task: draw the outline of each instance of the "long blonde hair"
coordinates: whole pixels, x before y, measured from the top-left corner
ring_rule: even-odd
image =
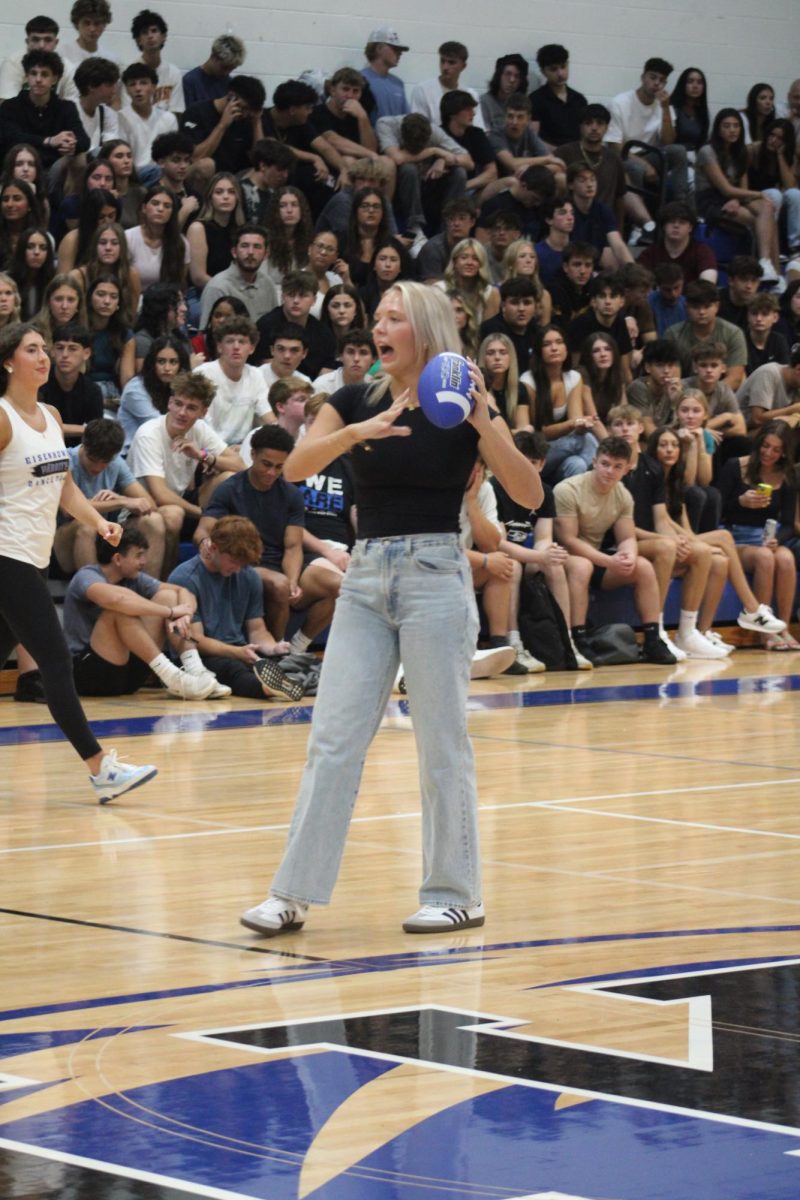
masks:
[[[399,281],[391,286],[384,295],[383,300],[394,292],[400,295],[406,317],[413,333],[419,361],[422,365],[435,355],[448,351],[461,354],[461,342],[450,301],[441,289],[410,281]],[[391,383],[391,375],[381,370],[375,377],[375,383],[370,387],[369,404],[376,404],[385,394]]]
[[[467,308],[472,312],[477,324],[481,324],[486,289],[490,287],[492,282],[485,247],[475,238],[464,238],[454,246],[448,263],[444,272],[444,282],[447,290],[458,293]],[[479,268],[474,289],[463,288],[456,274],[455,261],[467,250],[472,250],[478,258]]]
[[[486,374],[486,353],[490,344],[494,342],[500,342],[505,348],[509,355],[509,364],[503,389],[506,400],[505,408],[510,423],[512,422],[518,406],[519,392],[519,371],[516,350],[511,340],[505,333],[498,332],[486,336],[481,343],[478,354],[477,362],[482,371]],[[491,381],[486,384],[491,390]]]
[[[518,277],[519,273],[516,268],[518,254],[523,247],[527,246],[533,249],[536,260],[536,267],[532,276],[524,278],[530,278],[535,292],[535,298],[537,302],[541,301],[544,289],[539,273],[539,264],[534,245],[530,239],[524,238],[518,238],[507,247],[502,260],[501,273],[502,282]]]
[[[14,294],[15,299],[14,308],[0,328],[10,324],[20,322],[21,318],[21,299],[17,283],[11,276],[4,272],[0,272],[0,282],[12,289]]]

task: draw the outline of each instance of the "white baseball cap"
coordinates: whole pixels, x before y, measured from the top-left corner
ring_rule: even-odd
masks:
[[[369,43],[383,43],[388,44],[400,50],[405,51],[410,50],[409,46],[402,44],[396,31],[390,27],[386,26],[375,28],[370,34],[368,40]]]

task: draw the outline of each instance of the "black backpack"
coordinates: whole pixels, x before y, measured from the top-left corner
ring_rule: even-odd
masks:
[[[571,645],[568,630],[561,610],[549,591],[542,572],[531,573],[523,572],[520,594],[519,611],[519,630],[525,649],[552,670],[575,670],[577,665]]]

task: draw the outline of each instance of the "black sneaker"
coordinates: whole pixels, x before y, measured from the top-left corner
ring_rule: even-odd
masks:
[[[529,673],[528,668],[515,657],[514,661],[502,671],[502,675],[526,675]]]
[[[656,636],[645,641],[642,647],[642,660],[655,664],[666,665],[673,665],[678,661],[668,646],[661,638]]]
[[[302,698],[304,694],[302,685],[291,680],[282,670],[274,659],[263,658],[253,665],[253,671],[267,694],[282,699],[296,701]]]
[[[36,669],[18,675],[14,696],[14,701],[46,704],[46,698],[40,672]]]

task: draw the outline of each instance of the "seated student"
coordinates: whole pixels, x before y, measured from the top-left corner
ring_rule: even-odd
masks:
[[[590,670],[594,665],[576,649],[571,639],[571,620],[570,599],[574,576],[591,576],[591,564],[584,558],[568,555],[565,549],[553,540],[553,524],[555,513],[552,488],[543,482],[544,500],[535,512],[525,509],[510,498],[494,476],[490,481],[495,493],[498,515],[504,526],[506,535],[500,544],[500,550],[521,564],[523,574],[542,573],[551,594],[563,614],[578,670]],[[541,472],[549,448],[542,433],[519,430],[513,435],[516,448]],[[519,590],[512,590],[508,640],[517,652],[522,644],[519,632]]]
[[[588,312],[591,304],[590,295],[590,284],[597,260],[597,252],[595,247],[586,242],[576,240],[571,242],[563,249],[561,268],[552,279],[550,284],[551,308],[551,321],[566,331],[573,319]]]
[[[563,174],[564,164],[560,158],[553,154],[531,127],[531,99],[523,93],[517,93],[510,96],[504,105],[504,124],[502,129],[489,132],[489,143],[496,156],[498,168],[502,175],[514,176],[531,166],[543,166],[558,174]]]
[[[592,245],[598,253],[601,266],[606,269],[613,269],[634,260],[620,233],[613,211],[597,199],[597,177],[593,168],[586,163],[572,163],[567,169],[567,187],[572,201],[574,218],[572,238]]]
[[[296,377],[290,377],[276,382],[270,387],[268,395],[270,407],[274,418],[273,423],[279,426],[289,433],[294,443],[304,435],[304,415],[305,403],[313,393],[313,384]],[[247,457],[251,459],[250,449],[249,449],[254,433],[247,438]]]
[[[227,446],[237,448],[255,425],[263,424],[269,412],[266,383],[260,369],[248,364],[258,340],[257,328],[247,317],[232,317],[221,325],[216,334],[218,357],[214,362],[201,364],[195,371],[213,383],[215,391],[213,400],[204,418]]]
[[[787,343],[791,346],[800,341],[800,279],[796,279],[790,283],[781,298],[781,316],[776,329],[786,338]],[[0,316],[0,323],[2,323],[2,316]]]
[[[296,485],[303,498],[305,521],[303,536],[304,553],[326,559],[330,568],[343,575],[349,566],[351,549],[354,541],[356,516],[354,482],[348,453],[336,458],[321,471]],[[328,397],[318,392],[304,402],[304,427],[309,430]]]
[[[673,68],[666,60],[654,56],[645,62],[638,88],[615,96],[610,102],[611,122],[605,136],[606,142],[619,152],[629,140],[641,141],[658,148],[664,156],[675,199],[684,199],[689,193],[687,153],[684,146],[676,142],[666,82]],[[654,174],[654,169],[646,154],[637,151],[625,160],[628,178],[639,187]]]
[[[705,342],[721,342],[725,347],[727,372],[726,381],[734,391],[740,386],[744,378],[747,359],[747,349],[743,332],[731,323],[718,318],[719,296],[713,284],[705,280],[698,280],[686,286],[687,321],[670,326],[666,332],[666,338],[675,342],[681,363],[682,373],[686,376],[690,371],[693,351],[698,344]]]
[[[111,272],[99,272],[88,290],[87,297],[88,324],[91,337],[91,357],[87,372],[89,379],[98,384],[102,393],[106,412],[118,409],[121,392],[135,373],[135,341],[133,332],[125,323],[120,311],[121,285]]]
[[[37,150],[48,173],[59,160],[64,160],[60,172],[80,170],[85,160],[81,157],[89,149],[89,139],[82,125],[77,107],[72,101],[60,99],[55,91],[63,69],[62,58],[55,52],[37,49],[28,51],[23,58],[24,86],[17,95],[0,103],[0,123],[6,148],[19,143],[31,144]]]
[[[777,419],[789,420],[800,412],[800,343],[791,348],[788,365],[768,363],[756,369],[737,390],[737,399],[749,430],[756,430]]]
[[[263,225],[267,210],[274,194],[281,188],[288,184],[289,174],[294,161],[290,149],[274,138],[264,138],[256,141],[251,149],[249,158],[250,168],[239,176],[243,199],[246,221],[251,224]]]
[[[485,242],[492,217],[500,211],[514,213],[520,222],[520,232],[527,237],[538,240],[546,231],[542,214],[542,207],[556,196],[556,182],[550,170],[544,166],[533,166],[525,169],[521,176],[500,179],[487,187],[483,196],[476,235]]]
[[[188,225],[186,234],[190,250],[189,277],[198,297],[212,277],[227,269],[231,263],[231,254],[237,229],[244,224],[244,214],[241,191],[237,177],[227,172],[219,172],[212,177],[204,191],[202,203],[195,220]],[[195,309],[195,316],[199,311],[199,299],[193,299],[192,304]]]
[[[597,332],[587,336],[582,346],[579,361],[579,368],[582,381],[582,402],[584,415],[595,417],[593,429],[594,436],[599,440],[607,435],[606,423],[609,411],[626,400],[621,358],[618,347],[613,337],[609,333]]]
[[[171,573],[168,582],[192,593],[197,605],[190,627],[190,634],[203,668],[236,695],[251,699],[272,698],[296,700],[302,696],[302,687],[290,680],[280,668],[274,656],[288,652],[288,644],[276,641],[263,620],[263,599],[261,582],[253,566],[261,557],[261,540],[252,522],[240,516],[227,516],[216,522],[213,535],[204,538],[196,556],[178,565]]]
[[[653,314],[657,338],[663,337],[667,329],[672,325],[678,324],[687,319],[686,301],[683,295],[684,276],[682,267],[677,263],[660,263],[654,270],[655,289],[648,295],[648,303]]]
[[[174,380],[166,414],[142,424],[132,439],[127,465],[152,496],[165,523],[166,533],[165,570],[169,570],[176,560],[179,540],[185,524],[188,532],[195,525],[216,487],[233,473],[242,469],[242,461],[237,452],[227,447],[204,418],[214,396],[214,387],[210,380],[198,374],[179,374]]]
[[[339,343],[339,354],[341,366],[332,371],[321,374],[313,383],[314,394],[331,395],[344,386],[359,384],[363,382],[367,373],[377,360],[377,353],[371,333],[365,329],[352,329],[343,335]]]
[[[396,31],[388,26],[381,26],[371,32],[365,48],[366,66],[360,69],[368,85],[369,101],[368,108],[373,122],[385,115],[401,115],[409,112],[404,83],[398,76],[392,73],[391,68],[397,66],[402,54],[410,48],[402,44]]]
[[[727,657],[727,650],[704,637],[698,628],[698,618],[703,598],[709,588],[719,601],[727,575],[727,559],[723,556],[714,556],[711,546],[694,538],[691,531],[676,530],[667,512],[663,470],[657,460],[639,450],[644,427],[639,411],[625,403],[612,409],[608,416],[610,435],[622,438],[631,448],[630,468],[623,481],[634,498],[634,521],[638,553],[652,563],[659,589],[660,605],[659,625],[662,637],[676,658],[720,659]],[[664,632],[663,611],[671,580],[675,576],[682,577],[680,623],[673,639]]]
[[[737,326],[746,334],[747,326],[747,311],[750,301],[758,294],[763,271],[757,259],[749,255],[737,255],[732,258],[727,268],[728,285],[719,291],[720,300],[719,317]]]
[[[162,650],[167,640],[177,655],[191,654],[194,644],[187,637],[196,606],[195,598],[184,588],[164,583],[144,570],[149,541],[141,530],[126,526],[116,547],[97,537],[96,560],[80,568],[71,580],[64,599],[64,631],[73,661],[73,674],[79,696],[118,696],[137,692],[153,671],[170,694],[189,700],[229,696],[230,689],[220,684],[211,672],[206,671],[194,650],[193,670],[185,664],[178,668]]]
[[[229,34],[219,35],[213,42],[209,56],[201,65],[187,71],[183,77],[183,85],[185,109],[195,104],[224,97],[227,93],[230,75],[243,64],[246,56],[245,44],[241,39]]]
[[[344,168],[344,182],[350,169],[360,158],[378,158],[378,144],[373,126],[361,100],[365,85],[364,79],[360,72],[350,67],[342,67],[334,73],[326,87],[327,95],[324,102],[315,106],[311,115],[312,126],[340,155]]]
[[[157,71],[157,86],[155,102],[162,109],[177,114],[183,113],[185,105],[182,81],[183,73],[178,67],[163,60],[162,53],[167,39],[168,27],[161,14],[144,8],[133,19],[131,26],[131,35],[140,53],[142,61]]]
[[[157,336],[150,345],[144,357],[140,373],[134,376],[123,389],[117,416],[125,434],[123,454],[127,456],[131,441],[138,428],[147,421],[165,413],[167,409],[172,383],[178,373],[190,371],[190,357],[185,341],[171,333]]]
[[[744,569],[753,575],[753,591],[761,604],[770,605],[774,594],[777,617],[788,625],[792,616],[797,580],[797,570],[791,548],[781,544],[781,539],[795,531],[797,492],[794,482],[793,430],[782,420],[767,420],[758,429],[750,455],[731,459],[723,467],[719,480],[722,497],[722,520],[732,534]],[[787,630],[783,633],[766,635],[765,648],[779,650],[799,650],[800,646]],[[768,519],[777,521],[777,534],[769,540],[765,536],[765,524]],[[761,371],[771,370],[776,364],[767,364]],[[766,483],[771,490],[758,487]],[[796,353],[800,365],[800,347]]]
[[[385,218],[388,233],[397,233],[397,223],[388,197],[390,174],[386,161],[383,156],[372,159],[359,159],[348,171],[349,185],[344,185],[329,198],[316,219],[315,230],[329,230],[335,233],[343,246],[350,236],[354,197],[364,189],[378,192],[385,204]]]
[[[193,161],[209,179],[216,171],[227,171],[235,174],[249,167],[249,156],[255,142],[266,135],[262,112],[265,99],[265,90],[260,80],[252,76],[240,75],[227,80],[225,94],[215,99],[189,105],[183,115],[181,128],[193,141]]]
[[[477,218],[478,208],[473,198],[465,195],[448,201],[442,208],[442,231],[427,240],[417,256],[417,269],[420,280],[427,283],[442,279],[454,247],[465,238],[470,238]]]
[[[488,86],[488,90],[480,96],[481,107],[484,127],[487,132],[502,129],[504,122],[504,105],[511,95],[519,93],[526,93],[528,82],[528,64],[523,56],[515,53],[501,56],[496,60],[494,72]]]
[[[530,279],[533,284],[537,294],[536,318],[540,324],[550,323],[552,304],[549,291],[543,286],[540,276],[538,258],[532,241],[520,237],[508,247],[504,256],[501,282],[519,277]]]
[[[253,522],[261,540],[261,553],[253,566],[263,586],[263,609],[269,628],[278,640],[284,637],[291,610],[305,612],[304,623],[289,643],[295,651],[304,652],[331,620],[342,577],[340,570],[331,570],[329,560],[310,554],[306,556],[303,549],[304,509],[303,498],[296,486],[281,478],[284,463],[294,445],[294,439],[283,427],[271,425],[256,430],[251,439],[251,466],[232,477],[218,489],[204,511],[195,535],[198,546],[209,536],[213,539],[215,527],[220,518],[232,515],[242,516]]]
[[[299,326],[304,330],[307,341],[307,354],[300,364],[300,370],[313,379],[322,367],[335,364],[336,348],[335,339],[329,328],[309,313],[316,299],[317,285],[314,275],[307,271],[291,271],[284,277],[282,291],[282,303],[261,317],[257,323],[259,341],[253,356],[254,363],[264,363],[269,356],[277,328],[288,322]]]
[[[748,172],[748,183],[773,203],[777,221],[785,206],[786,240],[789,257],[795,257],[800,250],[800,191],[798,187],[796,141],[796,131],[791,121],[784,119],[773,119],[765,123],[761,142],[750,147],[750,162]]]
[[[548,288],[561,267],[563,251],[570,242],[575,223],[574,209],[571,201],[557,198],[542,204],[541,213],[547,235],[535,244],[535,249],[539,263],[540,276],[544,286]]]
[[[579,138],[557,146],[555,154],[567,167],[576,162],[586,163],[594,169],[597,181],[597,199],[612,210],[621,228],[624,218],[624,199],[627,187],[624,169],[619,153],[604,144],[604,138],[610,122],[610,112],[601,104],[593,103],[585,106],[579,115]],[[639,200],[640,209],[639,216],[645,220],[649,218],[648,212]]]
[[[75,66],[90,57],[101,56],[121,65],[121,60],[105,45],[101,46],[100,41],[112,19],[111,10],[107,0],[75,0],[70,11],[70,20],[78,35],[75,40],[64,43],[61,53]]]
[[[582,377],[578,371],[567,369],[568,349],[563,331],[553,325],[544,327],[538,332],[531,361],[531,369],[522,375],[521,380],[530,390],[533,426],[548,439],[549,449],[542,476],[545,481],[553,484],[564,478],[590,469],[597,443],[593,432],[597,416],[584,410]]]
[[[505,256],[511,246],[522,239],[522,222],[516,213],[501,209],[492,214],[486,222],[484,230],[476,230],[475,235],[485,246],[492,283],[499,285],[507,278]]]
[[[52,369],[47,381],[39,391],[39,402],[53,406],[58,411],[62,421],[65,444],[69,447],[78,445],[88,422],[103,417],[103,397],[99,386],[86,378],[84,372],[91,356],[91,334],[85,326],[75,322],[60,327],[55,330],[52,349]]]
[[[490,400],[510,429],[531,428],[530,406],[532,391],[520,378],[515,350],[510,338],[502,333],[494,333],[484,338],[478,351],[477,362],[485,377]]]
[[[745,333],[748,354],[746,372],[749,377],[758,367],[770,362],[785,365],[789,363],[789,347],[785,337],[774,329],[781,313],[777,297],[770,293],[759,293],[747,306],[747,329]]]
[[[193,142],[187,134],[178,131],[162,134],[153,140],[150,152],[152,160],[159,169],[158,184],[172,193],[175,202],[178,206],[177,215],[179,228],[182,233],[199,210],[201,202],[200,196],[187,185],[192,166]]]
[[[480,325],[480,340],[497,333],[502,333],[508,336],[517,354],[517,365],[520,375],[528,369],[533,351],[535,339],[539,328],[536,318],[536,287],[531,279],[520,276],[502,283],[500,287],[500,313]]]
[[[681,364],[679,354],[672,340],[665,338],[650,342],[645,346],[642,357],[642,376],[627,385],[627,401],[641,414],[645,435],[649,436],[657,426],[672,424],[675,408],[684,390],[681,380]]]
[[[569,56],[566,48],[558,44],[548,44],[539,48],[537,55],[537,64],[546,81],[544,85],[531,93],[531,118],[535,131],[550,148],[576,140],[579,136],[581,115],[587,104],[586,97],[568,86],[569,70]]]
[[[698,389],[685,389],[675,408],[674,428],[685,450],[683,463],[686,488],[686,505],[691,527],[699,532],[711,531],[719,526],[721,513],[721,499],[717,488],[712,486],[713,470],[713,456],[716,445],[715,437],[705,428],[709,414],[709,406],[704,393]]]
[[[306,331],[302,326],[292,322],[285,322],[275,327],[269,352],[271,357],[258,367],[263,377],[268,391],[276,381],[293,377],[311,383],[311,377],[299,371],[299,364],[305,359],[308,348],[308,339]]]
[[[630,362],[632,345],[624,315],[624,289],[618,274],[606,272],[595,277],[590,284],[590,311],[573,319],[567,329],[567,338],[572,356],[573,365],[577,366],[582,344],[592,332],[607,332],[615,339],[620,351],[624,377],[627,383],[631,378]]]
[[[149,541],[147,564],[149,572],[157,576],[162,568],[165,532],[163,519],[156,513],[152,498],[136,480],[120,454],[123,443],[123,432],[117,422],[99,417],[89,422],[84,430],[80,444],[69,449],[70,467],[75,483],[96,511],[106,514],[109,520],[117,520],[120,510],[127,510],[136,520],[143,534]],[[82,566],[96,561],[96,530],[62,514],[56,531],[53,550],[61,570],[69,575]]]
[[[631,447],[619,437],[608,437],[599,442],[591,470],[561,481],[554,489],[556,513],[555,531],[557,540],[570,554],[588,559],[595,570],[574,577],[575,586],[571,594],[572,640],[578,651],[591,661],[592,654],[585,641],[590,584],[605,591],[631,585],[644,636],[642,658],[649,662],[672,666],[677,659],[662,639],[659,630],[660,597],[656,575],[651,564],[637,553],[633,498],[622,481],[630,466]],[[600,547],[609,533],[614,538],[614,549],[605,553]]]
[[[656,339],[655,322],[647,300],[654,283],[653,273],[632,260],[619,268],[619,275],[624,291],[625,302],[623,310],[629,334],[633,345],[632,368],[638,368],[641,358],[641,350],[646,343]]]
[[[485,477],[485,465],[478,459],[467,481],[459,517],[461,546],[470,564],[475,590],[480,596],[488,627],[488,648],[495,649],[511,645],[510,617],[513,609],[513,597],[519,593],[521,570],[520,563],[499,549],[506,530],[498,519],[495,493]],[[543,671],[545,665],[528,653],[521,641],[519,630],[515,628],[514,660],[501,673],[508,675],[524,675]]]
[[[485,132],[474,124],[478,102],[469,92],[460,90],[446,92],[441,101],[439,122],[441,129],[463,148],[472,160],[473,166],[467,172],[466,192],[479,202],[484,188],[498,177],[497,165],[494,151]]]
[[[259,136],[275,138],[288,146],[294,158],[293,181],[304,193],[313,212],[317,216],[333,192],[328,176],[341,174],[345,166],[343,159],[332,143],[322,136],[309,119],[318,101],[317,93],[311,86],[297,79],[289,79],[279,84],[274,90],[272,107],[264,110],[261,120],[262,131]]]
[[[685,443],[680,440],[675,430],[662,426],[654,431],[647,444],[648,455],[660,464],[664,476],[667,517],[678,538],[686,537],[711,546],[715,557],[723,554],[727,562],[727,575],[743,607],[737,619],[739,626],[760,633],[782,633],[786,623],[776,618],[767,604],[760,604],[748,583],[733,538],[728,530],[719,528],[707,532],[695,533],[689,521],[686,502],[687,490],[683,473]],[[725,580],[718,567],[711,576],[700,607],[697,627],[705,638],[730,653],[731,648],[711,629]]]
[[[480,102],[477,90],[461,87],[460,77],[466,68],[468,60],[468,48],[458,41],[446,41],[440,45],[438,51],[440,72],[438,76],[415,85],[411,91],[408,106],[410,112],[419,113],[425,116],[434,124],[438,124],[440,117],[440,102],[444,95],[459,88],[469,93],[479,106]],[[483,128],[483,121],[480,106],[476,115],[476,127]]]
[[[26,52],[36,49],[47,50],[53,52],[58,51],[59,37],[59,24],[49,16],[37,15],[28,20],[25,26],[25,48],[14,52],[4,60],[0,69],[0,99],[8,99],[17,95],[24,86],[25,76],[22,60]],[[79,93],[74,82],[74,69],[71,63],[65,60],[62,74],[56,86],[56,95],[60,98],[77,103]]]
[[[388,236],[377,240],[372,259],[367,272],[365,281],[359,289],[359,294],[366,312],[368,324],[373,322],[375,312],[385,293],[399,281],[415,278],[414,264],[403,243],[399,238]],[[447,279],[452,270],[449,264],[445,277]],[[437,283],[437,287],[446,287],[445,283]]]
[[[178,123],[175,115],[156,104],[158,77],[155,69],[142,61],[128,65],[122,75],[122,82],[128,97],[128,103],[119,113],[119,133],[129,144],[133,151],[135,168],[141,181],[146,185],[157,181],[161,172],[153,161],[151,149],[153,141],[160,136],[178,131]]]
[[[702,392],[708,405],[708,420],[705,427],[714,435],[715,441],[728,443],[733,451],[740,453],[747,449],[739,447],[739,442],[746,437],[746,426],[736,395],[724,380],[726,369],[724,344],[712,343],[698,345],[693,353],[693,374],[682,381],[684,389],[693,389]]]
[[[693,236],[697,223],[697,217],[691,205],[684,201],[670,201],[661,208],[658,218],[658,239],[654,245],[646,246],[637,260],[640,265],[654,271],[657,266],[668,262],[677,263],[682,269],[685,283],[690,284],[699,278],[716,285],[718,275],[716,255],[708,244],[700,241]]]
[[[119,68],[109,60],[98,58],[89,58],[79,65],[74,76],[79,95],[77,103],[78,113],[85,131],[90,140],[89,152],[97,151],[103,143],[119,137],[118,115],[112,106],[117,93],[120,76]]]
[[[230,266],[210,279],[203,289],[200,323],[201,328],[207,328],[210,313],[217,300],[224,296],[232,296],[244,302],[251,320],[256,322],[274,309],[277,302],[277,291],[267,273],[261,269],[267,257],[267,234],[265,229],[256,225],[243,225],[237,229],[231,252],[232,261]]]
[[[376,128],[380,149],[394,163],[397,170],[397,183],[394,204],[401,225],[406,233],[421,244],[424,230],[431,234],[439,231],[441,209],[448,200],[465,194],[468,174],[475,165],[470,155],[450,136],[418,113],[405,116],[386,116],[379,119]]]

